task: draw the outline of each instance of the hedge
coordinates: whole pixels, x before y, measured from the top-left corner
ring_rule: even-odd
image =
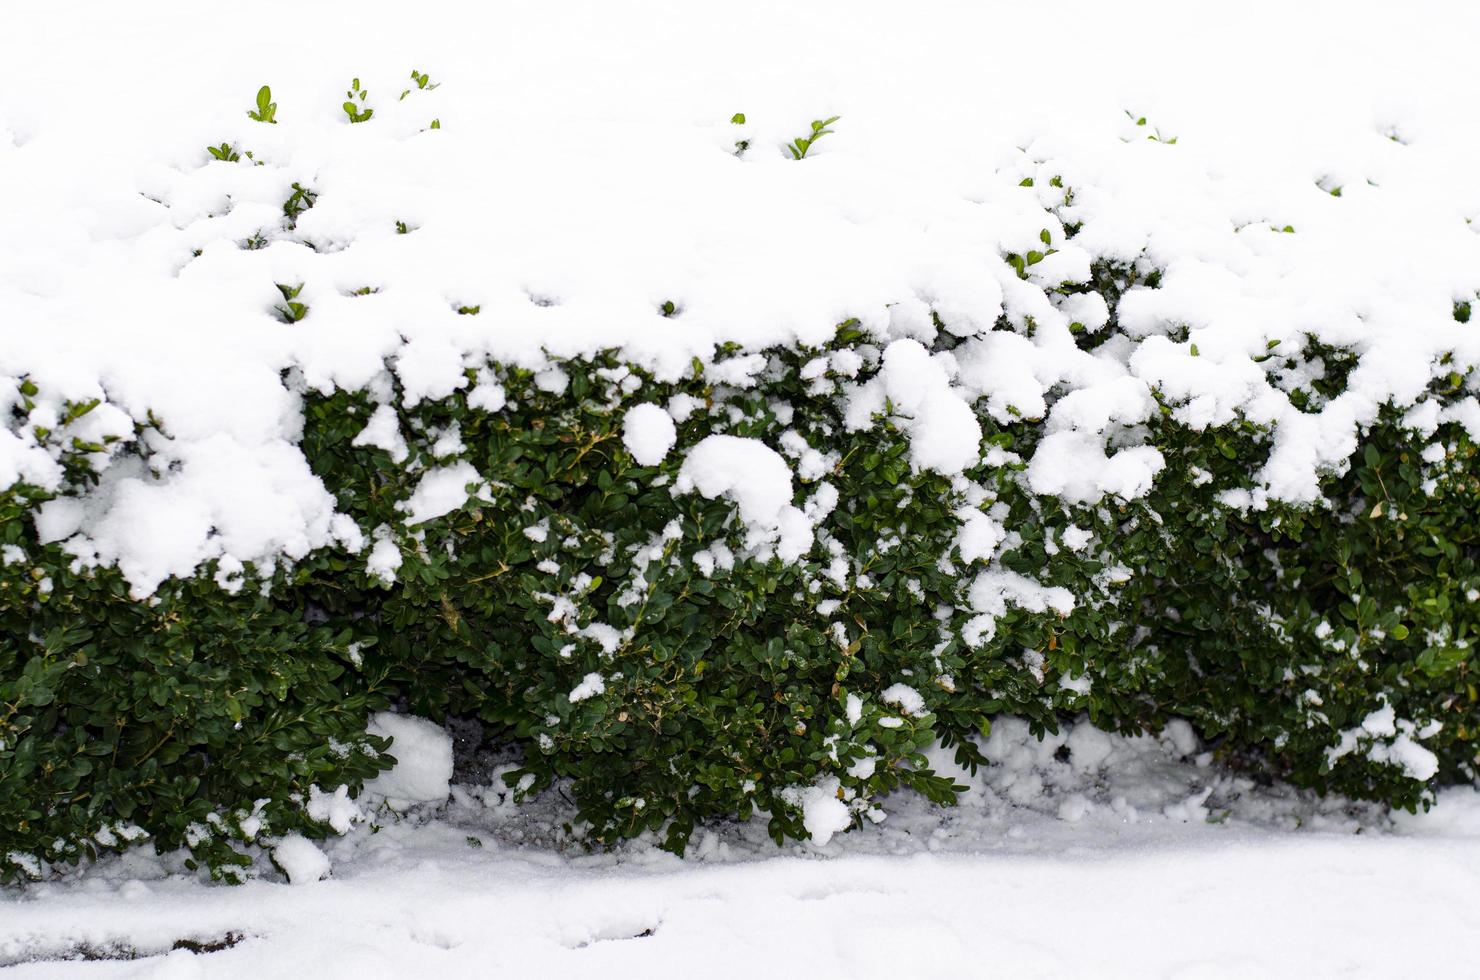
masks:
[[[946,429],[980,428],[978,450],[960,471],[930,464],[919,422],[928,405],[899,404],[884,378],[889,357],[933,365],[972,341],[938,322],[915,340],[884,337],[848,320],[824,347],[723,348],[677,377],[658,377],[612,350],[525,367],[489,359],[467,367],[464,386],[440,399],[403,398],[393,362],[370,390],[314,390],[292,369],[282,380],[303,402],[302,454],[365,541],[244,568],[217,562],[139,599],[120,570],[85,561],[40,533],[34,513],[45,500],[87,498],[103,461],[146,474],[169,421],[150,416],[129,435],[81,438],[77,425],[107,402],[76,403],[42,426],[38,385],[17,377],[5,392],[8,431],[62,464],[65,478],[49,490],[23,478],[0,492],[0,878],[21,879],[146,840],[232,881],[246,876],[261,847],[292,831],[320,837],[347,828],[342,802],[394,761],[395,746],[365,731],[374,710],[480,721],[488,737],[522,747],[523,766],[505,777],[525,795],[568,780],[582,833],[595,845],[649,832],[680,853],[701,820],[764,816],[775,840],[827,837],[879,816],[878,797],[903,787],[948,804],[962,788],[930,768],[923,751],[939,740],[973,771],[993,715],[1023,716],[1039,734],[1077,716],[1130,733],[1186,717],[1222,760],[1304,786],[1415,809],[1445,783],[1474,781],[1480,697],[1468,667],[1480,603],[1480,474],[1474,437],[1451,412],[1382,411],[1347,462],[1325,470],[1316,504],[1249,497],[1250,476],[1268,459],[1276,434],[1248,418],[1194,428],[1159,389],[1151,419],[1107,432],[1105,443],[1150,446],[1160,457],[1154,481],[1085,499],[1036,491],[1026,469],[1050,431],[1047,414],[980,398]],[[1260,362],[1288,377],[1291,402],[1313,413],[1341,393],[1354,354],[1308,339],[1300,349],[1272,349]],[[1116,343],[1122,297],[1159,284],[1152,266],[1097,260],[1087,281],[1047,291],[1103,300],[1108,322],[1073,332],[1083,351]],[[696,469],[705,454],[783,473],[788,496],[757,505],[735,476]],[[1474,402],[1472,374],[1437,372],[1419,406],[1446,410]],[[673,448],[634,441],[629,421],[671,419]],[[283,319],[309,329],[312,311],[283,286]],[[316,196],[295,182],[280,237]],[[1044,253],[1004,256],[1025,281]],[[990,334],[1032,335],[1034,322],[1003,319]]]

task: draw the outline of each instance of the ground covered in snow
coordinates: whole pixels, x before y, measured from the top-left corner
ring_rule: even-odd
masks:
[[[1013,719],[1001,719],[984,746],[992,766],[958,777],[972,786],[957,809],[933,809],[911,795],[891,798],[884,822],[814,845],[777,850],[757,824],[701,830],[683,861],[641,840],[610,853],[588,853],[564,833],[550,834],[569,812],[558,790],[519,806],[493,783],[455,785],[448,804],[383,814],[374,832],[364,827],[314,853],[332,870],[327,879],[292,886],[270,869],[242,887],[212,886],[181,872],[176,859],[133,853],[60,881],[0,896],[0,959],[12,977],[276,977],[483,976],[514,969],[545,977],[666,975],[816,977],[985,976],[1046,977],[1465,976],[1473,967],[1464,938],[1480,935],[1480,793],[1448,790],[1432,812],[1411,818],[1255,783],[1220,770],[1176,727],[1158,739],[1109,737],[1085,725],[1039,742]],[[479,780],[498,775],[497,756],[488,755]]]

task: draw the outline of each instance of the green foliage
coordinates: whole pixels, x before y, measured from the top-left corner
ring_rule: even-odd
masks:
[[[274,307],[279,317],[283,322],[291,324],[301,321],[308,315],[309,309],[307,305],[298,301],[297,298],[301,292],[304,284],[300,282],[295,285],[275,284],[285,302]]]
[[[808,136],[796,138],[787,147],[794,159],[799,160],[805,158],[812,145],[824,136],[833,133],[833,130],[826,128],[838,120],[841,116],[833,116],[823,120],[814,120],[810,127],[811,131]]]
[[[734,146],[734,155],[738,156],[742,156],[749,147],[751,142],[747,139],[743,138],[735,141]],[[735,125],[744,125],[746,122],[746,117],[744,113],[735,113],[731,118],[730,122]]]
[[[277,104],[271,100],[271,91],[269,86],[264,85],[259,90],[256,96],[256,109],[247,111],[248,116],[255,121],[272,124],[276,124],[276,116]]]
[[[341,105],[350,123],[355,124],[369,121],[373,116],[375,110],[366,105],[368,94],[361,86],[359,78],[354,78],[346,94],[346,101]]]
[[[286,227],[290,230],[295,229],[299,215],[315,206],[318,193],[295,182],[291,186],[292,192],[284,202],[282,206]]]
[[[215,876],[235,881],[251,862],[250,846],[254,840],[295,830],[321,837],[326,829],[304,810],[318,789],[358,783],[390,764],[385,741],[365,735],[365,713],[387,704],[373,677],[355,676],[354,631],[315,622],[289,581],[313,565],[278,574],[268,590],[225,590],[210,576],[166,582],[147,604],[132,596],[117,571],[79,568],[58,544],[41,544],[25,512],[56,494],[21,483],[0,494],[0,637],[0,832],[0,880],[36,873],[41,861],[65,866],[144,839],[166,849],[183,847]],[[94,402],[68,406],[59,427],[46,433],[68,465],[63,494],[94,479],[85,455],[120,447],[64,440],[65,428],[97,407]],[[13,414],[28,412],[34,385]]]
[[[419,72],[413,68],[410,75],[416,90],[430,91],[440,87],[440,83],[432,83],[428,74]],[[409,88],[401,93],[399,100],[404,100],[414,90]],[[358,79],[351,87],[358,88]]]
[[[236,162],[240,160],[240,155],[230,144],[223,142],[219,147],[213,146],[208,146],[207,151],[214,160],[226,162]]]

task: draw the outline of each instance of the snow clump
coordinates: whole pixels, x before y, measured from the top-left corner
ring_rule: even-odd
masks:
[[[370,734],[392,739],[389,751],[397,763],[365,784],[360,798],[374,801],[382,801],[393,810],[403,811],[421,803],[440,804],[447,799],[453,771],[452,739],[442,727],[426,719],[380,711],[372,716],[367,728]]]

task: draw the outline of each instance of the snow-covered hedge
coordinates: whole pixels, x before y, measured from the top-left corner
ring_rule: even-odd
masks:
[[[364,541],[282,562],[268,578],[219,560],[209,573],[166,581],[142,602],[115,569],[86,567],[57,542],[43,544],[27,509],[46,494],[12,488],[3,525],[4,669],[0,785],[13,867],[70,858],[147,833],[217,865],[240,861],[226,841],[332,828],[332,795],[386,765],[364,723],[372,709],[395,703],[421,715],[474,717],[526,746],[525,768],[511,776],[529,793],[567,776],[597,841],[654,829],[680,848],[697,819],[767,811],[775,836],[824,839],[873,814],[875,797],[902,784],[948,802],[952,784],[929,771],[919,750],[941,738],[967,763],[981,762],[975,740],[995,713],[1021,714],[1042,730],[1079,711],[1105,726],[1133,729],[1185,715],[1229,757],[1312,785],[1413,806],[1438,779],[1472,779],[1477,699],[1467,670],[1480,577],[1472,517],[1480,510],[1474,440],[1442,414],[1462,390],[1458,377],[1439,377],[1418,412],[1376,422],[1344,474],[1323,479],[1324,504],[1241,506],[1249,474],[1270,452],[1267,429],[1245,421],[1193,429],[1156,392],[1136,421],[1091,438],[1040,421],[1055,412],[964,396],[1024,335],[1008,326],[978,336],[884,341],[845,323],[826,347],[732,353],[664,382],[607,354],[532,371],[487,362],[451,395],[410,405],[393,371],[382,390],[305,394],[303,453]],[[86,419],[79,416],[43,435],[72,473],[53,505],[88,493],[87,446],[58,437]],[[16,431],[36,437],[37,393],[25,387],[11,409]],[[149,465],[148,432],[118,451]],[[1302,396],[1320,402],[1335,390],[1313,381]],[[1079,441],[1070,453],[1053,444],[1065,431]]]
[[[167,245],[192,272],[162,290],[198,290],[195,275],[237,300],[253,275],[261,308],[228,308],[218,343],[252,365],[251,384],[214,393],[209,379],[153,375],[143,362],[109,372],[21,371],[0,385],[0,874],[30,874],[147,836],[224,872],[250,861],[250,843],[345,829],[366,811],[353,797],[396,753],[372,712],[475,718],[526,753],[512,780],[526,794],[568,778],[594,842],[652,830],[680,849],[699,819],[767,813],[773,835],[818,841],[878,815],[877,796],[901,786],[949,802],[953,784],[930,771],[922,750],[939,739],[974,766],[991,716],[1011,712],[1042,731],[1083,712],[1099,726],[1132,730],[1185,716],[1224,758],[1318,787],[1414,807],[1441,781],[1474,779],[1477,693],[1468,671],[1480,587],[1477,338],[1469,296],[1425,279],[1423,313],[1405,334],[1390,323],[1248,305],[1208,312],[1216,264],[1164,268],[1108,233],[1116,212],[1042,162],[1020,161],[997,173],[1000,248],[991,263],[942,271],[938,299],[865,300],[870,315],[706,346],[680,300],[655,303],[650,324],[611,345],[600,331],[510,337],[465,269],[429,302],[439,266],[396,251],[400,237],[436,232],[395,218],[395,202],[337,211],[334,193],[271,161],[282,140],[258,122],[260,153],[248,158],[221,148],[174,195],[188,204],[226,189],[227,213]],[[349,279],[332,219],[348,214],[381,268],[412,267],[399,287]],[[1294,229],[1231,230],[1257,255]],[[150,376],[165,403],[201,405],[199,415],[156,414]],[[574,310],[565,326],[599,320],[600,311]]]

